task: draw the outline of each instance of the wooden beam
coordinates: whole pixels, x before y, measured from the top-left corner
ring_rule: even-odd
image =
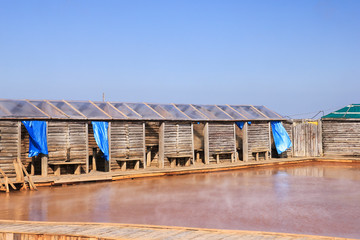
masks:
[[[209,124],[210,123],[206,122],[204,128],[204,160],[205,164],[209,164],[210,162],[209,145]]]
[[[62,101],[75,111],[86,119],[88,118],[78,110],[65,100],[62,100]]]
[[[137,115],[142,118],[142,116],[138,113],[125,103],[123,103],[125,106]]]
[[[245,122],[242,130],[243,132],[243,147],[242,145],[243,151],[243,160],[244,162],[248,162],[248,155],[249,151],[248,146],[248,124],[249,123]]]
[[[165,158],[164,153],[164,140],[165,122],[161,122],[159,130],[159,156],[158,160],[159,164],[159,168],[164,168],[164,162]]]
[[[234,160],[232,161],[236,162],[238,159],[237,145],[236,142],[236,123],[233,123],[234,135]]]
[[[89,101],[90,103],[103,113],[111,119],[113,119],[112,116],[107,113],[99,107],[93,102],[90,100]]]
[[[146,160],[147,162],[146,148],[145,129],[145,122],[143,122],[143,168],[146,169],[147,164]]]
[[[249,119],[246,117],[235,109],[229,105],[227,103],[226,107],[227,106],[240,115],[246,119]]]
[[[108,125],[108,141],[109,147],[108,145],[109,153],[109,159],[107,163],[106,165],[105,163],[106,168],[109,168],[104,170],[110,172],[112,171],[111,168],[112,157],[111,150],[112,141],[111,136],[111,122],[109,122]]]
[[[193,119],[189,117],[186,113],[182,111],[173,103],[170,105],[172,105],[179,111],[191,120]]]
[[[231,119],[235,119],[233,117],[226,112],[216,105],[214,106],[216,107],[221,111],[231,118]]]
[[[115,107],[109,102],[106,103],[109,104],[113,109],[121,114],[126,118],[128,119],[130,118],[121,111]]]
[[[53,107],[57,110],[62,114],[69,118],[71,117],[64,112],[49,101],[48,100],[44,100],[44,101]]]
[[[163,116],[158,112],[146,103],[144,101],[143,104],[144,104],[153,111],[159,116],[163,119],[165,119],[165,117]]]
[[[86,122],[86,126],[85,128],[86,134],[85,132],[86,138],[86,165],[85,169],[86,167],[85,172],[88,173],[89,173],[89,122]]]
[[[192,164],[195,165],[195,159],[194,144],[194,131],[193,124],[191,121],[191,132],[192,148]]]
[[[256,108],[254,106],[250,105],[254,110],[260,114],[268,119],[269,119],[269,117],[260,111]]]
[[[32,103],[31,104],[30,100],[26,99],[25,101],[26,101],[38,110],[43,114],[50,118],[52,117],[46,113],[42,110]]]

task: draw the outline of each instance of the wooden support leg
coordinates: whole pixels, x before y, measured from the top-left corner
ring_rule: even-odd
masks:
[[[146,161],[146,165],[148,168],[151,164],[151,151],[150,149],[147,153]]]
[[[41,156],[41,176],[47,176],[48,174],[48,157],[46,156]]]
[[[136,161],[134,168],[136,170],[138,170],[139,169],[140,161]]]
[[[81,165],[79,164],[77,165],[75,165],[75,170],[74,174],[76,175],[80,175],[81,173]]]
[[[56,176],[60,176],[61,172],[60,170],[60,166],[59,165],[55,165],[54,168],[54,175]]]
[[[93,148],[92,164],[92,170],[95,171],[97,170],[96,164],[96,160],[97,148]]]
[[[256,161],[260,160],[259,159],[259,153],[257,151],[256,156]]]
[[[126,161],[123,161],[121,164],[121,171],[126,171]]]
[[[35,175],[35,157],[32,157],[32,161],[30,163],[30,175]]]
[[[265,160],[268,160],[268,151],[266,151],[265,154]]]
[[[170,158],[170,167],[173,168],[176,166],[176,158]]]
[[[190,159],[192,158],[187,158],[185,164],[185,166],[190,166]]]
[[[216,157],[216,163],[219,164],[220,162],[219,158],[219,154],[217,154]]]
[[[200,154],[200,152],[196,152],[196,161],[197,163],[201,163]]]

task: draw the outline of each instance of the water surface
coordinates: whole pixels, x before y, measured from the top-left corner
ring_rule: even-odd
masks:
[[[296,166],[292,165],[279,167],[272,167],[213,173],[129,180],[114,182],[75,185],[66,187],[40,188],[36,191],[13,192],[9,194],[0,194],[0,219],[51,221],[108,222],[163,225],[212,228],[281,232],[360,238],[360,164],[309,163]]]

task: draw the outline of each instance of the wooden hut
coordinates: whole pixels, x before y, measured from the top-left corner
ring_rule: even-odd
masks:
[[[0,100],[0,168],[4,168],[9,174],[14,174],[11,165],[14,160],[19,159],[26,165],[32,174],[74,174],[87,173],[94,170],[101,171],[112,171],[153,167],[165,167],[186,166],[190,164],[204,164],[253,160],[260,157],[265,158],[271,157],[271,136],[270,121],[283,119],[277,114],[263,106],[239,105],[215,105],[130,103],[110,102],[75,101],[21,100]],[[31,158],[27,157],[29,140],[27,131],[20,121],[25,120],[41,120],[47,122],[47,137],[48,155],[42,155]],[[94,121],[108,122],[107,134],[109,153],[109,160],[105,159],[94,137],[93,127]],[[242,129],[238,128],[240,122],[244,123]]]
[[[351,104],[327,115],[322,118],[322,129],[323,151],[324,156],[360,156],[360,104]]]

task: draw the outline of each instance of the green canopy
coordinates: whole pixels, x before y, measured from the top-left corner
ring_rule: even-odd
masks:
[[[352,104],[338,110],[331,113],[322,117],[322,119],[334,118],[339,119],[356,119],[360,118],[360,104]]]

